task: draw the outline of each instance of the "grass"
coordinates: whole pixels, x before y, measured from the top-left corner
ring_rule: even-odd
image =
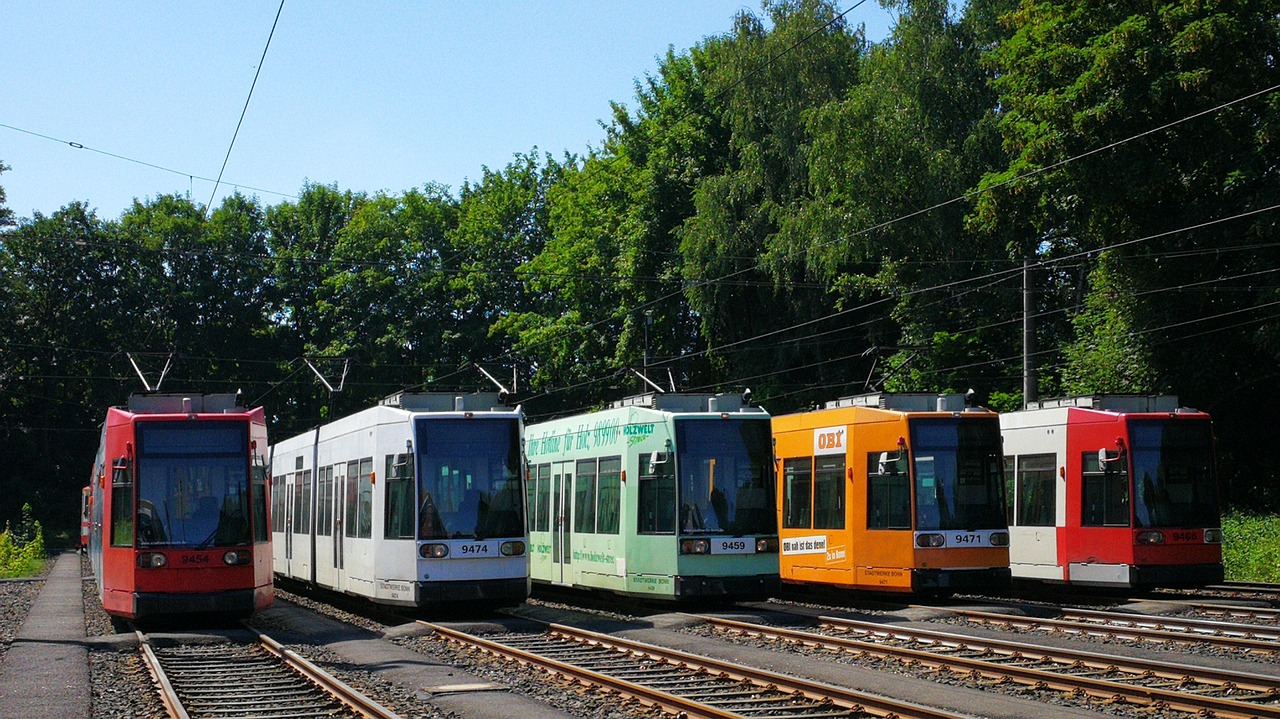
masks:
[[[1233,581],[1280,583],[1280,516],[1247,514],[1239,512],[1231,512],[1223,516],[1222,523],[1224,533],[1223,556],[1226,580]]]

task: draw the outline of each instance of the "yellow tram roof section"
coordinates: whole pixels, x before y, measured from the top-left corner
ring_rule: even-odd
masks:
[[[978,416],[994,416],[994,412],[986,409],[965,406],[965,395],[958,393],[871,393],[841,398],[827,402],[821,407],[812,410],[773,417],[774,431],[794,431],[841,424],[858,424],[896,421],[911,416],[950,416],[963,413]]]

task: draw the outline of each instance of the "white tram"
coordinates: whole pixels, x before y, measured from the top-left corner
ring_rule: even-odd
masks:
[[[272,512],[273,570],[280,576],[385,604],[419,607],[445,603],[518,604],[528,596],[530,587],[524,524],[521,440],[523,425],[521,409],[499,406],[497,394],[398,393],[378,404],[272,446]]]

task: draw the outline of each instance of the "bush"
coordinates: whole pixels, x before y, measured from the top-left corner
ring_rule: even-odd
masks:
[[[1224,533],[1223,558],[1227,580],[1276,583],[1280,581],[1280,516],[1255,515],[1233,512],[1223,516],[1222,524]]]
[[[7,521],[4,531],[0,533],[0,578],[24,577],[38,575],[43,568],[46,557],[42,528],[39,522],[33,519],[30,504],[23,506],[22,521],[17,529],[13,531]]]

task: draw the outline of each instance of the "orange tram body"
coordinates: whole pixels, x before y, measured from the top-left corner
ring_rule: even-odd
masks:
[[[965,407],[962,394],[875,394],[838,399],[817,410],[772,418],[778,481],[781,579],[786,583],[893,592],[945,593],[964,588],[1002,588],[1010,586],[1008,526],[1005,518],[1000,427],[996,412]]]
[[[267,435],[264,409],[239,407],[236,395],[145,394],[131,396],[127,406],[108,409],[90,482],[88,550],[103,608],[114,617],[133,619],[154,619],[194,613],[246,616],[269,605],[273,597],[271,548],[268,531],[266,472]]]

